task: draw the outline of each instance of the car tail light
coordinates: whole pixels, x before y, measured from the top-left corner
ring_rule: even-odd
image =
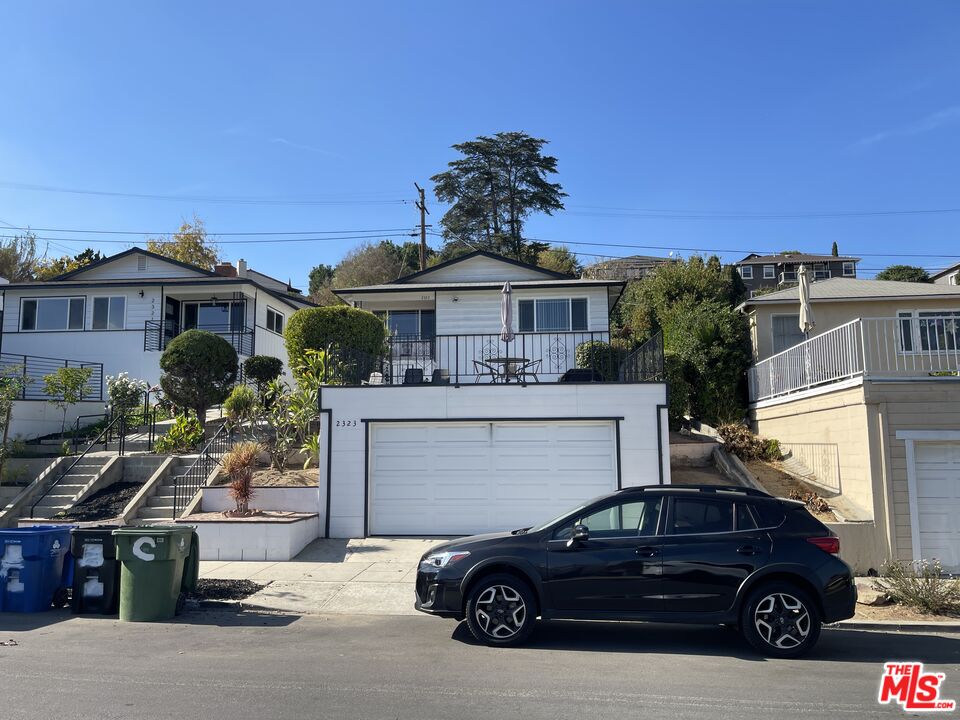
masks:
[[[840,543],[839,538],[830,536],[825,537],[817,537],[807,538],[807,541],[825,552],[832,554],[839,554],[840,550]]]

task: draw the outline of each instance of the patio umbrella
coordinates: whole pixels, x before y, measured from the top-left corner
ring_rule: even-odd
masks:
[[[809,339],[809,333],[815,326],[815,319],[811,303],[810,290],[810,277],[807,269],[805,265],[801,265],[798,273],[800,306],[799,325],[805,336]]]
[[[510,343],[515,337],[512,327],[512,288],[509,281],[504,284],[502,291],[501,306],[501,317],[502,327],[500,335],[500,339],[505,343]]]

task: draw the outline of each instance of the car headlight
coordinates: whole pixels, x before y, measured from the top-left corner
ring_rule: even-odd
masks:
[[[443,568],[470,555],[469,551],[450,551],[431,554],[421,561],[421,565],[425,565],[430,567]]]

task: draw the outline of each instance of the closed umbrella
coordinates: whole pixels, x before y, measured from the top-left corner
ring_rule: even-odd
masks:
[[[509,281],[504,284],[502,289],[501,308],[501,319],[502,327],[500,335],[500,339],[505,343],[509,343],[513,341],[515,336],[512,327],[512,288]]]
[[[809,333],[815,326],[815,320],[811,302],[810,277],[807,269],[805,265],[801,265],[798,273],[800,306],[799,322],[799,326],[805,337],[809,338]]]

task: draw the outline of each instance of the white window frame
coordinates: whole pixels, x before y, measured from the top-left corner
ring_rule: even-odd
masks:
[[[854,262],[845,261],[842,265],[842,273],[843,277],[855,277],[856,273],[855,264]],[[849,272],[847,271],[849,266]]]
[[[753,279],[753,267],[750,265],[739,265],[738,268],[743,279]]]
[[[776,279],[776,270],[774,265],[763,265],[763,279]]]
[[[546,334],[553,333],[590,332],[590,297],[522,297],[517,299],[516,316],[517,331],[525,333],[539,333]],[[542,330],[538,327],[537,314],[537,302],[542,301],[558,301],[566,301],[568,308],[568,322],[566,330]],[[533,302],[534,306],[534,328],[532,331],[528,330],[520,330],[519,326],[520,322],[520,302]],[[574,330],[572,326],[573,319],[572,308],[572,300],[583,300],[586,304],[586,328]]]
[[[269,331],[281,336],[286,325],[286,321],[285,314],[268,305],[266,307],[266,329]],[[281,319],[281,329],[279,332],[270,324],[270,314],[272,313]]]
[[[84,332],[86,324],[86,296],[40,296],[38,297],[24,297],[20,299],[19,318],[18,326],[19,332],[28,333],[69,332]],[[67,320],[66,327],[61,329],[25,329],[23,326],[24,315],[23,308],[25,302],[32,301],[37,303],[37,319],[39,319],[39,307],[41,302],[51,300],[67,300]],[[80,300],[83,304],[83,320],[80,328],[69,328],[69,305],[71,300]]]
[[[960,309],[953,308],[945,309],[924,309],[910,308],[908,309],[898,309],[896,313],[897,321],[897,343],[896,350],[899,355],[922,355],[936,353],[953,353],[960,351],[960,347],[955,349],[945,348],[934,349],[929,347],[925,351],[922,347],[920,328],[920,320],[936,319],[940,317],[952,319],[960,324]],[[909,321],[910,327],[911,349],[904,349],[902,321]],[[920,313],[926,314],[922,318]]]
[[[91,297],[90,330],[96,332],[126,330],[127,308],[127,297],[124,295],[96,295]],[[108,327],[102,328],[94,328],[95,312],[95,304],[98,299],[108,299],[107,321]],[[122,299],[124,303],[124,307],[122,321],[122,326],[119,328],[110,328],[109,325],[110,312],[113,299]]]

